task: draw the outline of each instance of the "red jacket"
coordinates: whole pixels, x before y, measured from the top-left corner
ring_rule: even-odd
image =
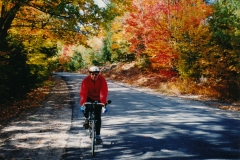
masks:
[[[94,83],[91,78],[90,75],[85,78],[82,82],[80,90],[80,104],[81,106],[86,102],[87,98],[88,97],[94,100],[100,100],[100,102],[105,104],[107,102],[108,88],[107,83],[105,79],[102,75],[99,74],[97,79]]]

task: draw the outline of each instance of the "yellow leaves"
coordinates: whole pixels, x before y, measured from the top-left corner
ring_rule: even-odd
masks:
[[[240,71],[236,68],[238,67],[232,65],[227,68],[231,71],[237,71],[235,72],[240,73]]]
[[[47,57],[46,54],[36,53],[34,54],[29,54],[28,57],[28,63],[27,61],[28,64],[41,65],[47,66],[48,62],[45,60],[43,60]]]
[[[117,44],[116,43],[112,44],[112,50],[120,48],[121,47]]]
[[[113,34],[112,33],[112,38],[113,42],[115,42],[119,43],[121,43],[119,42],[124,40],[123,31],[123,29],[124,17],[116,17],[114,21],[111,26],[111,31]]]

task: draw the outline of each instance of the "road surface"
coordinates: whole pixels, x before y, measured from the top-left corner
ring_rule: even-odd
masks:
[[[100,160],[131,160],[136,159],[141,160],[164,159],[240,159],[240,113],[228,111],[223,111],[219,109],[208,106],[201,102],[175,97],[164,96],[147,89],[136,88],[112,81],[108,81],[109,91],[108,99],[112,99],[112,104],[109,105],[109,112],[102,115],[102,125],[101,136],[104,144],[97,146],[96,154],[93,159]],[[84,119],[83,115],[79,110],[79,89],[81,81],[87,76],[85,75],[70,73],[55,73],[65,80],[71,93],[72,105],[73,110],[72,123],[70,134],[63,159],[92,159],[90,152],[90,140],[82,126]]]

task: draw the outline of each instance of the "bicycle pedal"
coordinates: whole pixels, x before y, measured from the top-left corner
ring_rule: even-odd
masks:
[[[96,139],[96,141],[95,141],[97,145],[103,144],[101,143],[103,142],[102,139]]]

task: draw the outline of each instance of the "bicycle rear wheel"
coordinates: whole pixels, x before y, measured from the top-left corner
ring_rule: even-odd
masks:
[[[91,125],[92,129],[92,133],[90,134],[92,134],[91,141],[91,150],[92,156],[94,156],[95,148],[95,135],[96,137],[95,128],[95,121],[94,119],[92,125],[91,123],[92,127]]]

